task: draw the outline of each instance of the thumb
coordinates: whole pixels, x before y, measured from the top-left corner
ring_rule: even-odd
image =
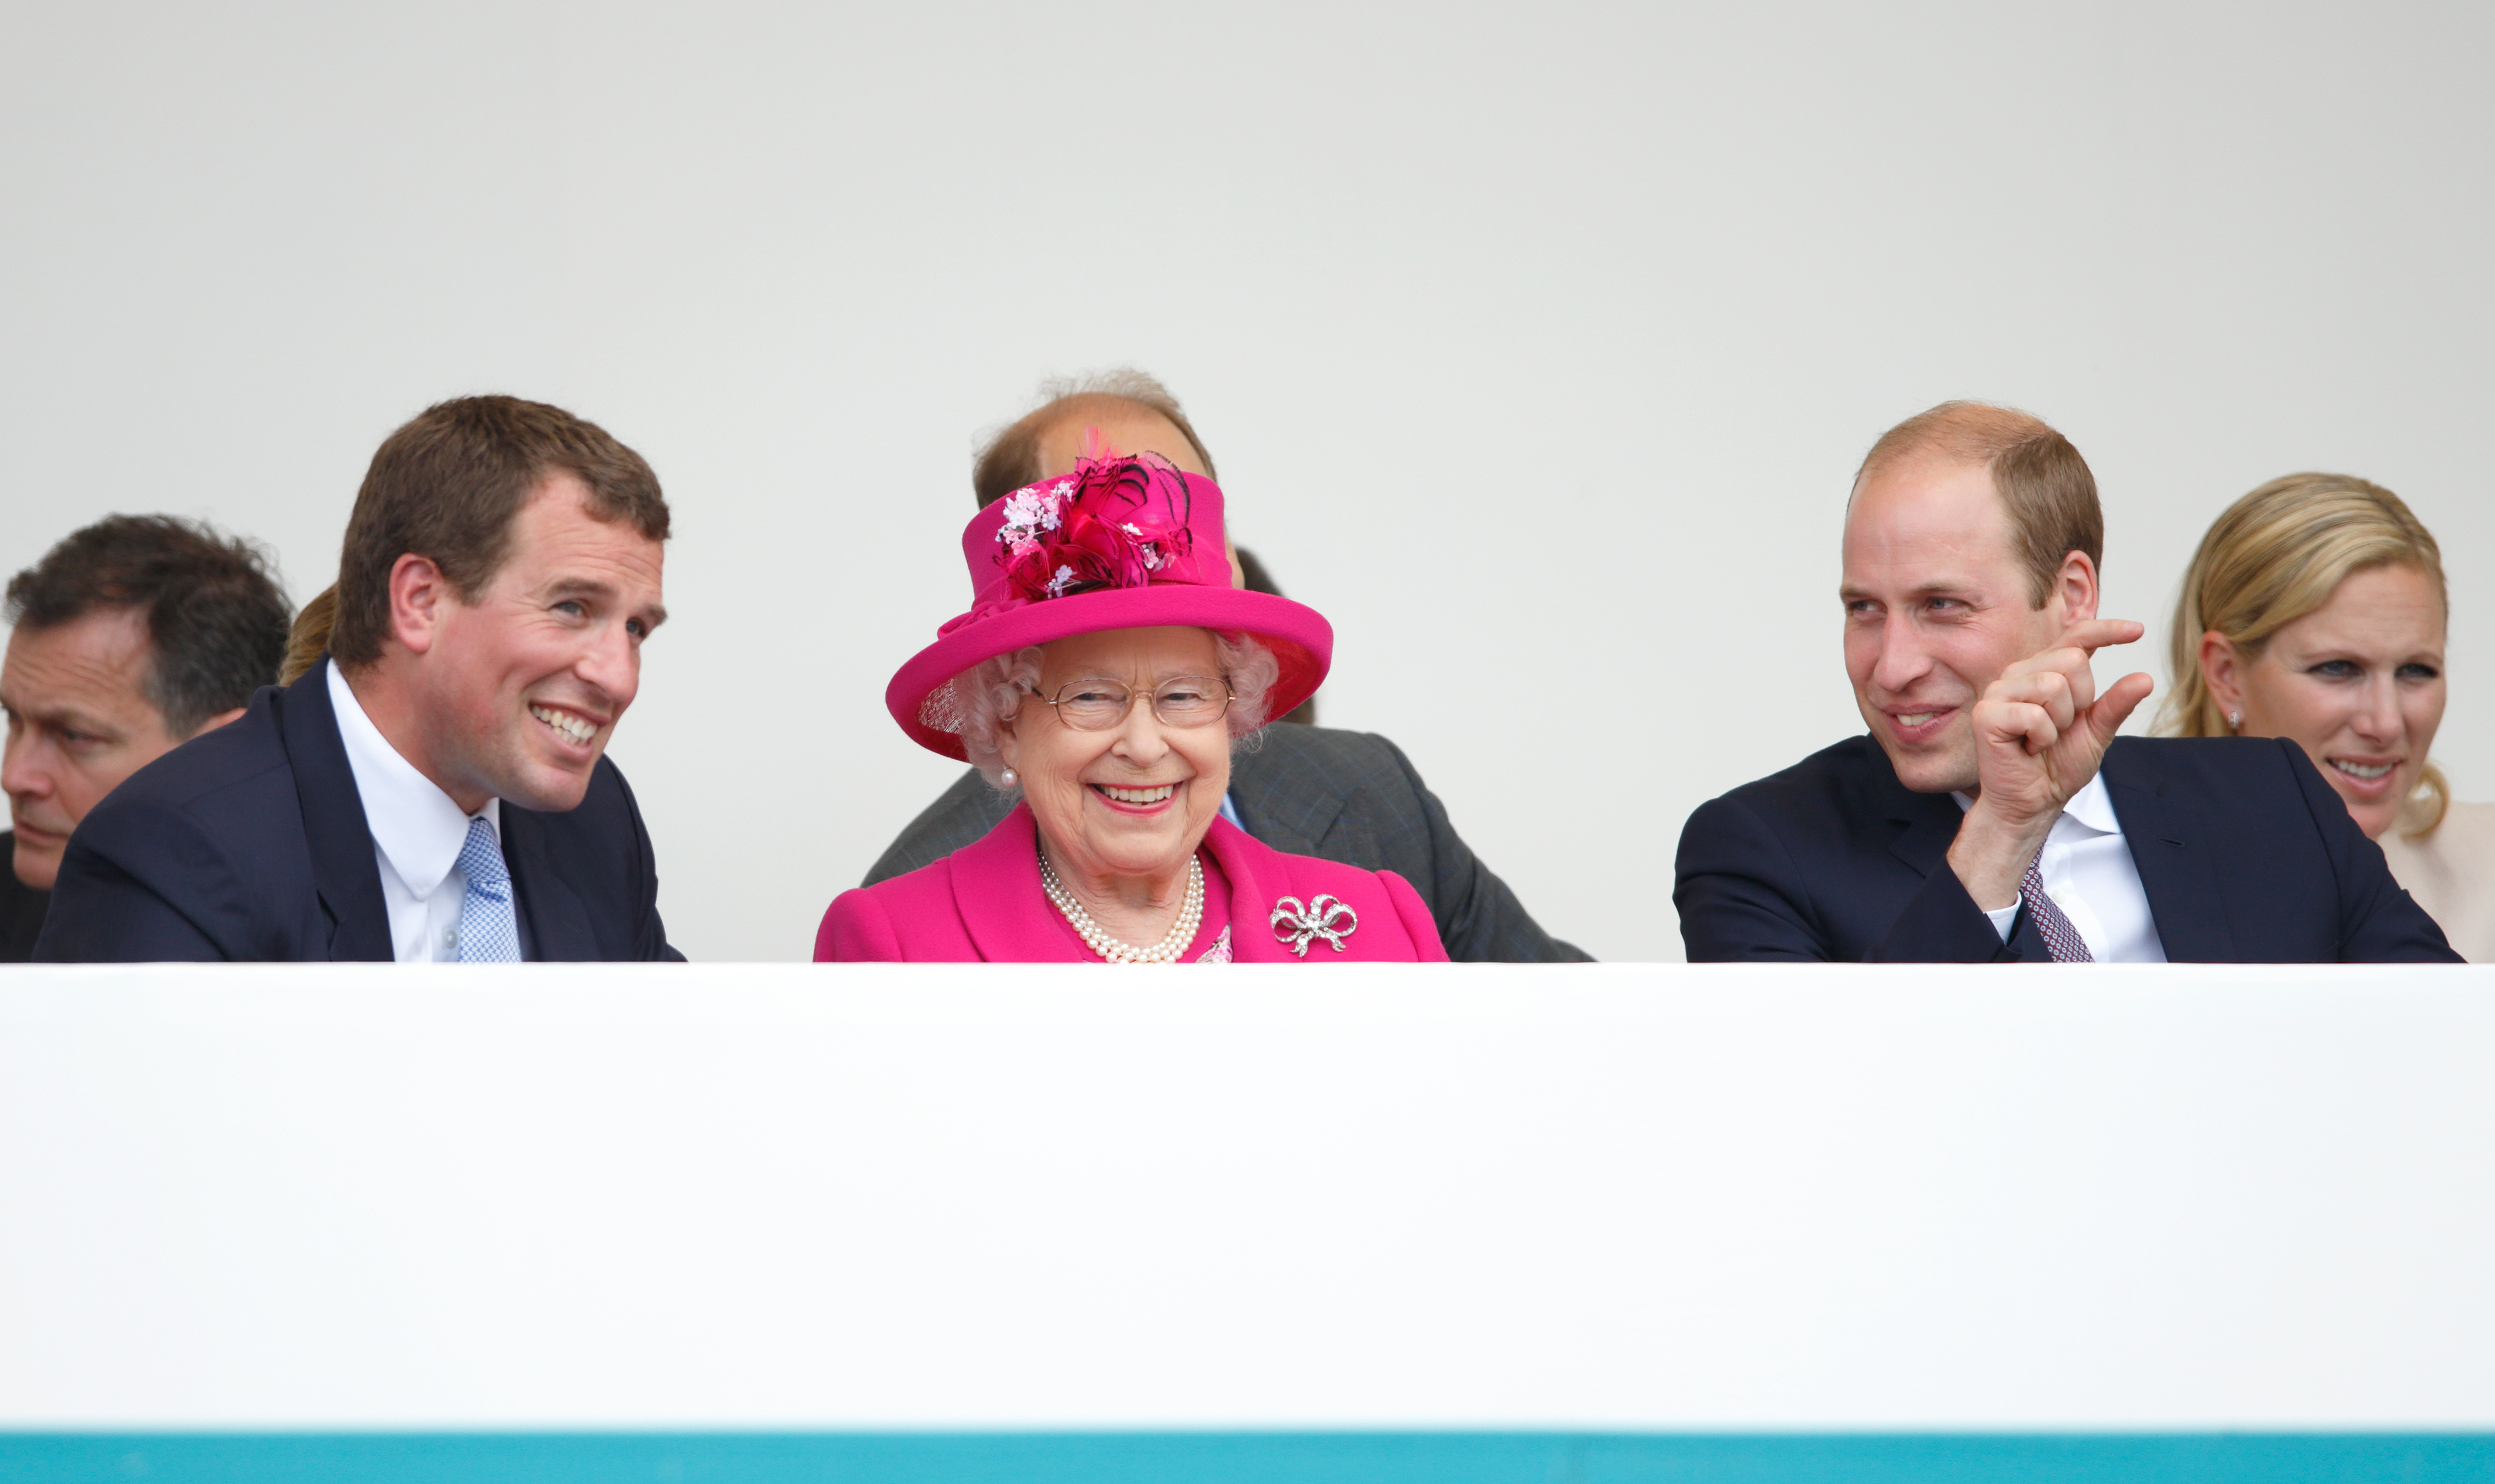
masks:
[[[2088,725],[2100,747],[2110,745],[2122,724],[2153,689],[2153,681],[2145,673],[2135,673],[2122,678],[2103,692],[2089,710],[2087,717]]]

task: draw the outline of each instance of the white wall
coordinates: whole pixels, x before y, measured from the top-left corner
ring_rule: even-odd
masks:
[[[651,816],[673,936],[696,957],[801,956],[818,912],[951,775],[884,717],[884,679],[965,597],[956,545],[974,434],[1019,411],[1040,375],[1132,361],[1176,386],[1221,462],[1241,535],[1340,633],[1325,720],[1395,737],[1544,923],[1607,957],[1675,957],[1672,843],[1693,804],[1849,732],[1833,593],[1839,501],[1854,461],[1888,423],[1948,396],[1988,396],[2046,413],[2092,459],[2109,505],[2108,611],[2162,623],[2192,541],[2233,495],[2297,468],[2352,469],[2396,488],[2444,537],[2454,584],[2453,703],[2439,751],[2465,796],[2495,796],[2484,577],[2495,563],[2480,441],[2495,317],[2488,11],[2454,6],[570,6],[15,7],[0,25],[0,570],[108,510],[187,511],[271,540],[298,599],[324,586],[362,465],[388,429],[441,396],[498,388],[559,402],[600,421],[653,459],[678,513],[666,630],[615,750]]]
[[[2495,1431],[2495,1185],[2467,1173],[2495,1164],[2495,969],[2435,966],[1411,966],[1352,963],[1322,971],[1245,964],[1190,994],[1077,966],[104,966],[10,968],[0,1015],[0,1445],[13,1430],[1440,1428],[1894,1432],[2447,1429]],[[1612,1462],[1542,1478],[1845,1478],[1840,1468],[1632,1469]],[[2178,1478],[2133,1456],[2128,1470],[2055,1463],[1993,1477]],[[2197,1477],[2390,1478],[2398,1470],[2210,1469]],[[538,1465],[536,1472],[393,1470],[384,1477],[630,1477]],[[225,1461],[185,1478],[312,1477]],[[18,1470],[19,1480],[114,1477],[106,1468]],[[956,1477],[889,1467],[806,1477]],[[2483,1479],[2482,1466],[2399,1476]]]

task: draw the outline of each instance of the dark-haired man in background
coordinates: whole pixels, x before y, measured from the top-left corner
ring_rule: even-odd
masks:
[[[1430,905],[1450,956],[1457,961],[1583,961],[1588,955],[1540,929],[1509,888],[1472,854],[1399,747],[1380,736],[1314,727],[1312,702],[1264,733],[1255,750],[1237,750],[1222,811],[1237,827],[1278,849],[1402,874]],[[1094,443],[1124,454],[1155,453],[1189,472],[1215,478],[1214,463],[1174,396],[1155,379],[1128,369],[1050,389],[1049,401],[1003,431],[978,457],[972,475],[978,509],[1030,483],[1070,470]],[[917,817],[870,870],[866,886],[924,866],[986,835],[1013,805],[972,769]],[[1254,559],[1233,546],[1232,568],[1238,586],[1278,592]]]
[[[2096,649],[2137,641],[2141,624],[2097,617],[2104,523],[2092,472],[2067,439],[2032,415],[1982,403],[1945,403],[1890,430],[1866,455],[1849,498],[1842,547],[1843,654],[1868,732],[1700,806],[1681,833],[1675,897],[1689,958],[1930,961],[2454,961],[2439,927],[2405,893],[2299,746],[2283,739],[2116,739],[2116,730],[2151,687],[2138,673],[2097,691],[2089,662]]]
[[[32,956],[68,839],[91,809],[128,776],[188,739],[236,718],[257,689],[273,681],[288,633],[290,607],[261,550],[174,517],[115,515],[72,533],[7,585],[6,618],[12,628],[0,673],[0,706],[7,717],[6,760],[0,760],[0,786],[8,795],[13,832],[0,837],[10,869],[0,877],[0,961],[22,962]]]
[[[670,516],[649,465],[601,430],[556,408],[502,396],[440,403],[390,436],[376,454],[348,525],[336,589],[316,609],[330,618],[326,656],[290,685],[261,691],[242,717],[143,768],[88,815],[68,846],[36,956],[42,960],[584,960],[674,958],[657,911],[654,855],[631,794],[603,748],[637,691],[641,643],[662,620],[662,567]]]

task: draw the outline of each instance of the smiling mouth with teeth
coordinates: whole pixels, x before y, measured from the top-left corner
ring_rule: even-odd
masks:
[[[2356,778],[2369,781],[2378,779],[2392,772],[2397,764],[2360,765],[2337,759],[2331,759],[2331,766]]]
[[[570,742],[584,744],[597,735],[599,727],[585,720],[568,713],[533,705],[529,710],[534,717]]]
[[[1148,788],[1124,788],[1094,783],[1093,787],[1111,801],[1135,805],[1147,805],[1163,802],[1170,798],[1175,790],[1176,784],[1168,784]]]

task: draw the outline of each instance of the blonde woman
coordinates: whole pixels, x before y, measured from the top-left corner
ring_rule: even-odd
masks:
[[[2186,575],[2172,634],[2173,683],[2164,728],[2176,735],[2283,737],[2300,743],[2366,835],[2381,844],[2394,876],[2442,926],[2454,949],[2471,961],[2495,961],[2495,804],[2454,804],[2428,753],[2446,709],[2447,589],[2438,544],[2392,492],[2354,476],[2301,472],[2274,480],[2240,498],[2210,527]]]

